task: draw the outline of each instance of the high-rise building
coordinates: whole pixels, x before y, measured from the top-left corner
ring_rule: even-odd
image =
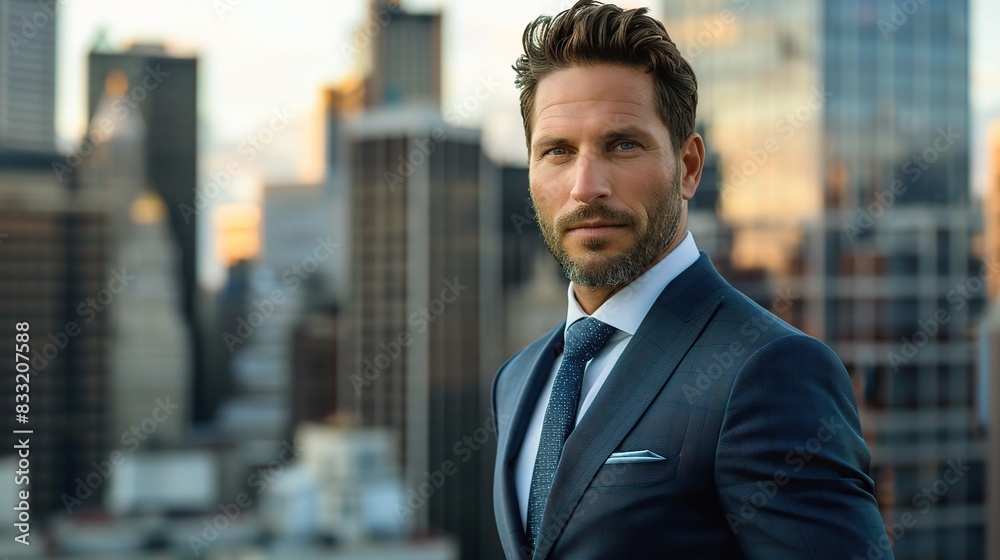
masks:
[[[982,215],[969,204],[969,2],[882,3],[873,0],[782,2],[665,0],[665,22],[672,36],[692,64],[699,81],[699,118],[721,160],[721,212],[734,226],[733,262],[765,267],[797,298],[789,320],[832,345],[854,378],[865,435],[873,453],[872,472],[881,509],[897,559],[981,558],[984,550],[983,491],[985,447],[974,428],[976,325],[983,311],[985,278],[974,239],[982,231]],[[952,463],[970,468],[940,497],[920,498],[922,490],[953,479]]]
[[[0,398],[13,411],[17,402],[27,405],[23,418],[11,414],[4,424],[5,444],[11,450],[18,440],[14,430],[33,430],[28,437],[31,446],[30,499],[33,528],[44,528],[53,512],[67,507],[67,496],[73,506],[99,506],[98,499],[87,504],[81,500],[103,491],[78,482],[89,475],[95,462],[106,460],[109,399],[107,336],[110,319],[106,309],[125,288],[121,271],[113,270],[108,252],[111,220],[94,196],[81,195],[73,188],[78,175],[54,173],[53,163],[59,160],[54,148],[56,4],[17,0],[0,0],[0,25],[4,39],[0,48],[0,320],[0,333],[12,342],[18,334],[24,335],[30,368],[18,382],[0,387]],[[30,397],[28,401],[14,398],[18,394]]]
[[[163,444],[178,445],[186,435],[190,422],[188,391],[190,358],[189,341],[180,303],[179,248],[173,241],[167,222],[167,211],[161,196],[146,187],[144,159],[147,136],[142,117],[137,112],[119,117],[113,114],[113,107],[120,97],[105,95],[92,121],[113,123],[99,134],[91,130],[92,151],[81,164],[78,183],[80,195],[96,200],[107,213],[111,221],[109,256],[111,266],[131,278],[108,311],[111,327],[108,337],[110,370],[109,397],[112,404],[109,434],[112,445],[120,445],[122,436],[135,424],[143,421],[163,398],[172,403],[169,417],[163,418],[149,439]]]
[[[178,248],[180,267],[176,273],[182,290],[180,303],[192,351],[188,368],[192,375],[190,400],[193,404],[193,419],[197,422],[210,420],[217,403],[206,400],[211,391],[203,389],[212,383],[203,365],[201,331],[196,306],[198,295],[196,274],[198,217],[195,200],[197,181],[197,58],[172,56],[159,45],[134,45],[124,52],[92,51],[88,60],[88,114],[92,140],[98,140],[115,126],[115,121],[136,113],[142,116],[147,138],[142,171],[146,184],[162,198],[168,210],[168,224],[173,242]],[[97,118],[98,105],[110,91],[117,98],[109,114]]]
[[[500,551],[492,513],[482,506],[491,500],[493,434],[489,398],[490,382],[503,357],[498,343],[503,332],[499,269],[501,245],[497,209],[502,207],[496,173],[483,156],[478,131],[449,127],[440,112],[440,14],[422,15],[404,13],[396,0],[378,0],[371,4],[372,22],[379,32],[366,34],[372,45],[363,90],[367,112],[352,120],[336,119],[332,129],[343,143],[329,159],[347,163],[337,172],[346,181],[350,228],[350,279],[338,344],[337,410],[358,416],[364,426],[387,428],[400,435],[399,452],[408,499],[398,508],[400,521],[417,532],[442,532],[458,538],[463,558],[491,558]],[[347,87],[335,101],[340,109],[349,109],[352,90]]]
[[[497,309],[499,281],[498,189],[484,182],[495,175],[486,171],[477,131],[449,128],[437,110],[397,109],[369,113],[353,123],[348,133],[351,169],[351,296],[342,331],[350,336],[338,347],[343,359],[337,390],[340,410],[356,413],[364,424],[392,429],[401,436],[401,456],[407,488],[417,491],[443,476],[448,480],[421,504],[409,504],[404,519],[418,530],[432,529],[449,533],[460,539],[464,558],[491,554],[496,536],[492,513],[482,506],[491,499],[492,457],[484,450],[496,436],[490,432],[489,381],[503,357],[496,354],[503,321]]]
[[[4,38],[0,47],[0,152],[21,152],[53,154],[55,146],[55,92],[57,3],[31,0],[0,0],[0,29]]]
[[[338,331],[338,315],[336,307],[328,305],[324,308],[312,308],[295,328],[292,334],[292,355],[291,424],[294,428],[305,422],[321,422],[337,411],[337,377],[338,355],[337,351]]]
[[[0,334],[13,343],[18,333],[25,333],[30,367],[21,380],[26,387],[16,387],[14,381],[0,385],[0,399],[12,411],[3,422],[6,449],[13,449],[18,437],[30,438],[30,496],[32,528],[43,528],[52,513],[67,507],[66,496],[72,508],[100,506],[101,484],[89,488],[83,480],[93,472],[93,463],[107,460],[108,440],[109,389],[107,340],[110,324],[108,309],[121,294],[127,281],[120,270],[113,269],[108,250],[111,224],[107,213],[94,198],[76,193],[58,180],[51,170],[52,156],[18,159],[9,157],[0,162]],[[28,404],[23,423],[14,418],[15,403]],[[31,400],[15,400],[15,394],[28,394]],[[13,434],[13,430],[34,430],[30,435]]]
[[[722,160],[722,211],[737,222],[772,222],[772,228],[738,232],[737,257],[780,270],[786,254],[802,240],[794,227],[830,207],[851,211],[867,205],[897,179],[905,183],[907,191],[895,201],[900,205],[968,201],[968,3],[927,2],[911,15],[896,6],[867,0],[799,2],[792,8],[775,1],[730,3],[665,0],[665,17],[669,32],[692,63],[699,80],[699,117]]]
[[[372,18],[369,24],[377,26],[378,31],[372,34],[367,27],[360,31],[371,41],[370,58],[371,70],[367,77],[365,91],[367,107],[414,105],[418,104],[439,107],[441,99],[441,17],[440,13],[418,14],[401,11],[398,0],[373,0],[371,4]]]

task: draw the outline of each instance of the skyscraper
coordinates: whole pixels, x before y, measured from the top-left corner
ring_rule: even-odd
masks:
[[[490,501],[491,458],[484,450],[491,438],[489,397],[490,379],[501,358],[495,355],[501,320],[497,309],[499,247],[491,215],[499,205],[486,194],[499,192],[483,184],[485,163],[476,132],[449,128],[438,112],[403,109],[366,114],[350,129],[352,249],[350,310],[342,331],[351,335],[340,348],[344,360],[337,390],[342,410],[355,412],[368,425],[390,428],[400,434],[406,486],[424,499],[401,505],[400,519],[420,530],[435,529],[459,537],[465,558],[488,554],[496,531],[490,510],[481,506]],[[421,489],[434,483],[432,496]]]
[[[784,2],[665,0],[667,28],[691,62],[699,80],[699,116],[722,163],[721,211],[735,226],[734,262],[768,267],[781,285],[800,297],[791,319],[800,327],[832,344],[854,378],[866,438],[873,452],[872,475],[896,558],[980,558],[984,549],[983,491],[985,447],[974,430],[975,325],[982,314],[985,290],[980,257],[971,241],[982,231],[982,215],[970,205],[968,167],[969,125],[968,3],[942,1],[883,3],[871,0]],[[946,495],[922,497],[924,488],[940,489],[947,478]],[[957,480],[952,465],[969,467]]]
[[[100,499],[88,497],[103,492],[102,484],[81,482],[94,470],[93,463],[107,460],[108,442],[109,388],[107,338],[110,323],[108,309],[124,290],[122,271],[112,269],[108,254],[110,219],[94,198],[76,194],[51,173],[51,156],[45,158],[5,159],[0,167],[0,334],[14,342],[17,324],[27,324],[30,369],[23,380],[28,389],[16,388],[13,382],[0,385],[0,400],[14,411],[16,394],[29,394],[27,422],[16,422],[13,412],[4,420],[5,444],[11,450],[17,442],[12,430],[31,429],[30,442],[30,497],[32,528],[43,527],[53,512],[67,508],[66,496],[74,508],[100,506]]]
[[[0,29],[4,38],[0,45],[0,152],[23,152],[51,154],[54,150],[55,130],[54,122],[55,108],[56,36],[57,4],[30,0],[0,0]]]
[[[88,112],[91,134],[99,136],[114,125],[114,121],[138,112],[142,117],[149,140],[146,144],[143,174],[148,185],[163,199],[168,211],[168,222],[173,241],[179,249],[180,267],[177,273],[182,290],[180,305],[191,340],[192,350],[189,369],[194,375],[191,383],[194,421],[209,420],[217,403],[206,401],[204,396],[214,394],[202,388],[210,383],[202,366],[202,347],[198,317],[196,310],[197,292],[196,268],[198,215],[195,202],[197,179],[197,58],[171,56],[159,45],[134,45],[124,52],[91,51],[88,61]],[[110,115],[94,121],[99,103],[109,88],[116,90],[120,97],[113,107]]]
[[[440,13],[418,14],[401,11],[398,0],[373,0],[371,4],[372,16],[369,25],[374,25],[379,31],[370,33],[367,26],[360,31],[370,38],[371,48],[369,54],[373,71],[368,74],[365,88],[366,105],[370,107],[413,105],[420,104],[439,107],[441,99],[441,17]]]
[[[77,174],[55,175],[51,164],[59,159],[54,149],[56,4],[19,0],[0,0],[0,29],[4,30],[0,53],[0,320],[0,333],[12,341],[18,332],[27,332],[31,368],[23,379],[27,389],[7,384],[0,388],[0,399],[14,410],[16,393],[30,396],[28,417],[20,423],[12,414],[4,424],[8,450],[17,443],[12,430],[31,429],[30,502],[33,527],[44,527],[53,512],[66,507],[64,496],[77,497],[78,477],[87,478],[94,462],[106,460],[108,416],[108,353],[105,341],[109,322],[106,310],[124,287],[108,259],[109,217],[92,196],[81,196],[72,189]],[[83,485],[81,491],[89,495],[102,490]],[[15,329],[19,323],[29,330]]]
[[[112,410],[109,434],[112,445],[120,445],[122,435],[148,415],[158,399],[172,401],[177,407],[149,438],[159,442],[175,445],[181,442],[190,424],[189,377],[189,342],[180,304],[181,292],[177,268],[179,247],[174,243],[166,221],[167,211],[160,195],[146,188],[145,149],[148,139],[142,116],[134,112],[120,117],[114,114],[114,106],[121,99],[122,91],[110,91],[105,94],[92,121],[113,123],[101,133],[93,129],[90,134],[91,150],[80,166],[78,185],[79,196],[92,200],[107,213],[110,221],[108,250],[110,266],[133,278],[121,291],[107,311],[111,328],[107,336],[110,364],[108,390]]]
[[[440,112],[440,15],[414,15],[401,12],[397,2],[373,2],[373,23],[380,31],[372,36],[371,69],[365,80],[366,113],[349,121],[338,121],[346,172],[350,229],[350,288],[339,330],[344,336],[338,343],[338,410],[356,415],[364,425],[392,429],[398,436],[407,500],[395,507],[398,520],[416,532],[444,532],[459,539],[463,558],[491,558],[500,551],[491,510],[482,506],[490,502],[493,458],[489,394],[491,377],[502,360],[497,342],[502,335],[499,268],[500,243],[496,209],[501,207],[496,174],[482,154],[479,131],[449,127]]]

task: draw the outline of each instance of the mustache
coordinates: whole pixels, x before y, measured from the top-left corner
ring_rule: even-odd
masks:
[[[616,209],[601,205],[584,205],[557,219],[555,225],[556,231],[563,232],[575,227],[586,221],[599,220],[621,225],[632,226],[636,224],[636,218],[630,211],[622,209]]]

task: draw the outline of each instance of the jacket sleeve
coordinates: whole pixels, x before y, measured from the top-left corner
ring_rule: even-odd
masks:
[[[838,559],[869,558],[869,550],[882,560],[891,560],[893,556],[874,495],[874,483],[869,476],[870,452],[862,437],[856,403],[849,377],[839,358],[823,343],[802,334],[791,334],[768,342],[749,358],[734,380],[720,433],[715,466],[716,489],[728,523],[746,559]]]

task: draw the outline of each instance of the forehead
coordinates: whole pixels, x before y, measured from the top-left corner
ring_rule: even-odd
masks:
[[[593,66],[576,66],[555,71],[538,81],[533,112],[533,136],[545,130],[570,127],[577,128],[588,123],[600,122],[605,125],[633,125],[639,123],[654,125],[659,123],[652,74],[631,67],[614,65],[597,65]]]

